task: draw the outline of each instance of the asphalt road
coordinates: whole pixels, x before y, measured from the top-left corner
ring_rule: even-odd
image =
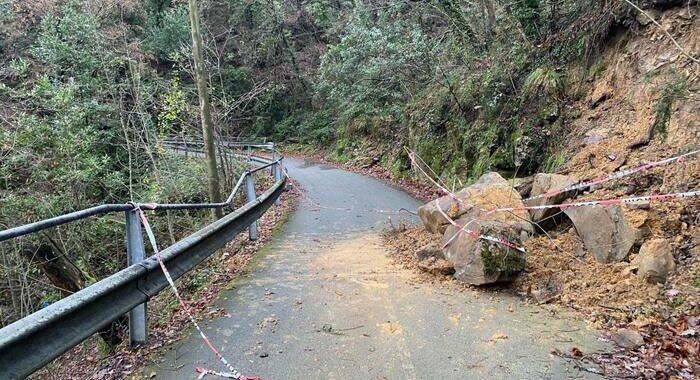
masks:
[[[586,352],[602,349],[603,343],[597,339],[598,333],[582,322],[560,316],[502,293],[465,289],[454,284],[431,284],[417,281],[416,273],[391,264],[379,234],[386,228],[388,215],[377,210],[415,209],[419,203],[403,192],[375,180],[320,164],[291,160],[287,164],[291,176],[305,189],[306,197],[285,225],[265,248],[247,276],[242,277],[220,296],[216,306],[225,308],[231,317],[220,317],[203,322],[206,332],[228,360],[246,376],[261,376],[264,380],[295,379],[541,379],[594,378],[590,373],[580,371],[567,361],[549,354],[554,348],[567,352],[574,346]],[[167,350],[161,359],[148,370],[157,372],[156,379],[196,379],[195,367],[226,370],[192,330],[187,338]]]

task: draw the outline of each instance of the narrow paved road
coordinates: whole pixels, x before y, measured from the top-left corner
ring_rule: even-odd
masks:
[[[574,345],[588,353],[601,347],[596,332],[587,328],[584,323],[553,316],[541,308],[524,304],[516,298],[494,293],[466,290],[452,284],[428,284],[417,281],[414,272],[392,265],[381,242],[380,233],[386,226],[387,216],[371,209],[415,209],[418,202],[402,192],[369,178],[315,163],[292,160],[287,163],[290,174],[306,191],[307,197],[318,204],[304,201],[266,247],[248,275],[239,280],[216,301],[231,315],[204,322],[205,328],[226,357],[244,374],[261,376],[265,380],[296,379],[531,379],[587,378],[590,374],[580,372],[564,360],[549,355],[553,348],[568,352]],[[161,362],[152,365],[158,379],[181,379],[196,378],[194,370],[197,366],[223,371],[222,366],[206,348],[196,333],[191,335],[167,351]]]

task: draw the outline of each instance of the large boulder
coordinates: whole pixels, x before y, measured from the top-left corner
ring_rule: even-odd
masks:
[[[487,210],[498,207],[523,207],[522,198],[509,182],[495,172],[488,172],[481,177],[474,184],[463,189],[455,194],[459,201],[449,195],[441,197],[418,208],[418,214],[422,222],[428,231],[443,234],[450,224],[438,209],[438,204],[443,212],[453,220],[463,217],[472,219],[484,217]],[[530,234],[533,232],[528,211],[521,210],[512,212],[499,212],[487,215],[485,219],[499,222],[508,225],[518,225],[520,229]]]
[[[459,228],[451,225],[447,228],[442,240],[446,259],[452,263],[455,271],[454,276],[457,280],[475,285],[480,285],[513,280],[525,267],[525,258],[524,254],[503,244],[496,242],[479,238],[482,235],[505,240],[517,245],[521,244],[521,232],[504,223],[493,221],[474,221],[467,227],[474,233],[460,232]],[[462,217],[456,223],[463,226],[470,221],[470,217]]]
[[[562,189],[578,183],[577,179],[573,177],[564,175],[541,173],[537,173],[534,178],[530,195],[532,199],[524,201],[526,206],[538,206],[558,204],[575,195],[576,191],[574,190],[551,196],[538,198],[535,197],[549,193],[548,192]],[[533,222],[538,222],[551,216],[558,212],[558,209],[547,209],[543,210],[530,210],[530,215]]]
[[[564,209],[565,213],[573,223],[587,250],[598,262],[605,263],[619,262],[625,259],[638,238],[639,232],[626,218],[622,208],[617,206],[601,207],[575,207]]]
[[[638,255],[632,260],[631,265],[637,267],[637,275],[651,283],[665,283],[669,275],[675,272],[676,266],[673,255],[672,247],[669,241],[665,239],[652,239],[643,244]]]

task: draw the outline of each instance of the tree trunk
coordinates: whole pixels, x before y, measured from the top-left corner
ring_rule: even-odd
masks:
[[[35,250],[30,250],[24,251],[24,254],[30,261],[38,266],[54,286],[59,289],[64,296],[68,296],[80,290],[84,287],[84,279],[81,273],[75,265],[69,260],[65,256],[54,244],[43,243]],[[111,350],[117,346],[122,340],[121,332],[127,321],[126,316],[120,316],[98,332],[103,341]]]
[[[481,0],[483,11],[485,17],[486,29],[486,33],[490,38],[494,34],[495,30],[495,8],[492,0]]]
[[[205,157],[207,165],[208,179],[208,186],[210,202],[217,203],[221,202],[219,179],[217,167],[216,154],[213,131],[213,124],[211,112],[211,105],[209,100],[207,78],[203,52],[203,44],[199,26],[199,15],[196,0],[188,0],[193,48],[193,54],[197,86],[200,102],[202,126],[205,149]],[[214,218],[219,218],[223,215],[221,209],[213,209]]]

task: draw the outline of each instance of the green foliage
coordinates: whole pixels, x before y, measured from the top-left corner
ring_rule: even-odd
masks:
[[[159,155],[154,143],[158,134],[156,120],[167,133],[181,125],[187,100],[178,80],[167,86],[148,71],[138,71],[147,65],[122,55],[123,44],[112,46],[103,26],[81,1],[70,1],[64,6],[53,8],[39,21],[34,38],[25,40],[21,52],[8,63],[0,89],[5,104],[17,111],[7,115],[6,124],[0,131],[0,206],[5,210],[0,217],[0,226],[12,226],[103,203],[120,203],[131,199],[140,200],[150,196],[154,200],[205,200],[204,180],[193,182],[193,178],[206,178],[198,163]],[[47,235],[52,237],[91,282],[124,268],[123,215],[110,215],[85,220],[77,224],[47,230],[45,235],[37,234],[5,244],[11,262],[22,263],[22,252],[28,250]],[[159,236],[170,231],[177,235],[194,225],[181,216],[164,219],[157,214],[153,222]],[[59,293],[41,286],[26,293],[27,300],[54,299]],[[33,266],[28,274],[35,278],[41,278],[38,267]],[[15,274],[0,269],[3,278]],[[171,174],[180,181],[170,182]]]
[[[109,55],[105,56],[106,50],[104,44],[105,38],[99,30],[99,25],[96,18],[89,14],[81,5],[80,1],[70,1],[62,10],[62,15],[49,14],[41,20],[37,43],[32,50],[35,56],[46,64],[53,66],[59,77],[81,77],[84,81],[91,77],[99,70],[104,68],[105,62],[109,60]]]
[[[558,169],[562,167],[562,166],[566,161],[566,155],[562,152],[557,153],[549,155],[541,166],[541,170],[546,173],[551,173]]]
[[[342,124],[351,120],[368,119],[379,117],[387,117],[393,120],[398,120],[400,111],[399,104],[407,100],[410,95],[407,82],[419,81],[426,73],[430,47],[424,35],[417,26],[399,22],[379,28],[361,17],[355,17],[348,26],[345,34],[337,45],[330,46],[327,52],[322,58],[316,90],[318,97],[322,97],[331,110],[338,115],[338,123]]]
[[[159,163],[162,173],[170,179],[166,182],[158,181],[153,177],[149,176],[143,176],[143,191],[140,192],[139,198],[146,202],[150,201],[163,203],[167,202],[180,203],[201,203],[206,202],[206,168],[203,160],[196,158],[191,158],[185,159],[181,156],[163,150],[159,156]],[[192,180],[196,178],[201,178],[202,181]]]
[[[503,274],[506,276],[512,276],[517,274],[525,268],[525,256],[507,248],[503,248],[483,242],[482,245],[481,256],[484,267],[484,273],[490,276],[498,274]]]
[[[237,67],[233,65],[227,65],[222,71],[223,91],[227,94],[234,96],[238,96],[251,91],[254,85],[254,75],[251,69],[247,67]]]
[[[670,306],[675,309],[679,308],[685,303],[685,299],[682,297],[674,297],[669,303]]]
[[[17,57],[11,61],[9,67],[11,71],[13,76],[20,79],[25,79],[29,71],[29,62],[21,57]]]
[[[154,7],[154,10],[148,13],[147,18],[147,28],[150,34],[145,44],[149,51],[155,55],[160,61],[177,61],[180,50],[185,45],[191,40],[188,8],[184,5],[173,7],[164,7],[164,3]]]
[[[541,20],[540,16],[542,12],[540,0],[525,0],[514,2],[512,5],[513,16],[517,19],[527,36],[538,40],[540,36]]]
[[[656,131],[660,132],[665,137],[667,133],[667,126],[671,118],[672,112],[672,107],[675,102],[685,96],[687,87],[687,80],[683,77],[674,76],[671,82],[664,87],[662,91],[661,97],[657,102],[654,108],[655,115],[654,124],[652,128]]]
[[[182,118],[183,114],[187,108],[187,104],[184,93],[181,87],[179,78],[174,75],[170,83],[170,87],[167,92],[163,95],[162,104],[163,109],[158,116],[159,131],[161,136],[166,136],[179,135],[180,130],[177,127]]]
[[[330,28],[337,19],[334,11],[333,6],[330,0],[314,0],[310,1],[306,4],[306,8],[314,20],[317,25],[322,28]]]
[[[564,79],[562,74],[556,69],[550,66],[542,66],[533,71],[525,80],[523,88],[526,98],[537,96],[560,98],[564,91]]]

